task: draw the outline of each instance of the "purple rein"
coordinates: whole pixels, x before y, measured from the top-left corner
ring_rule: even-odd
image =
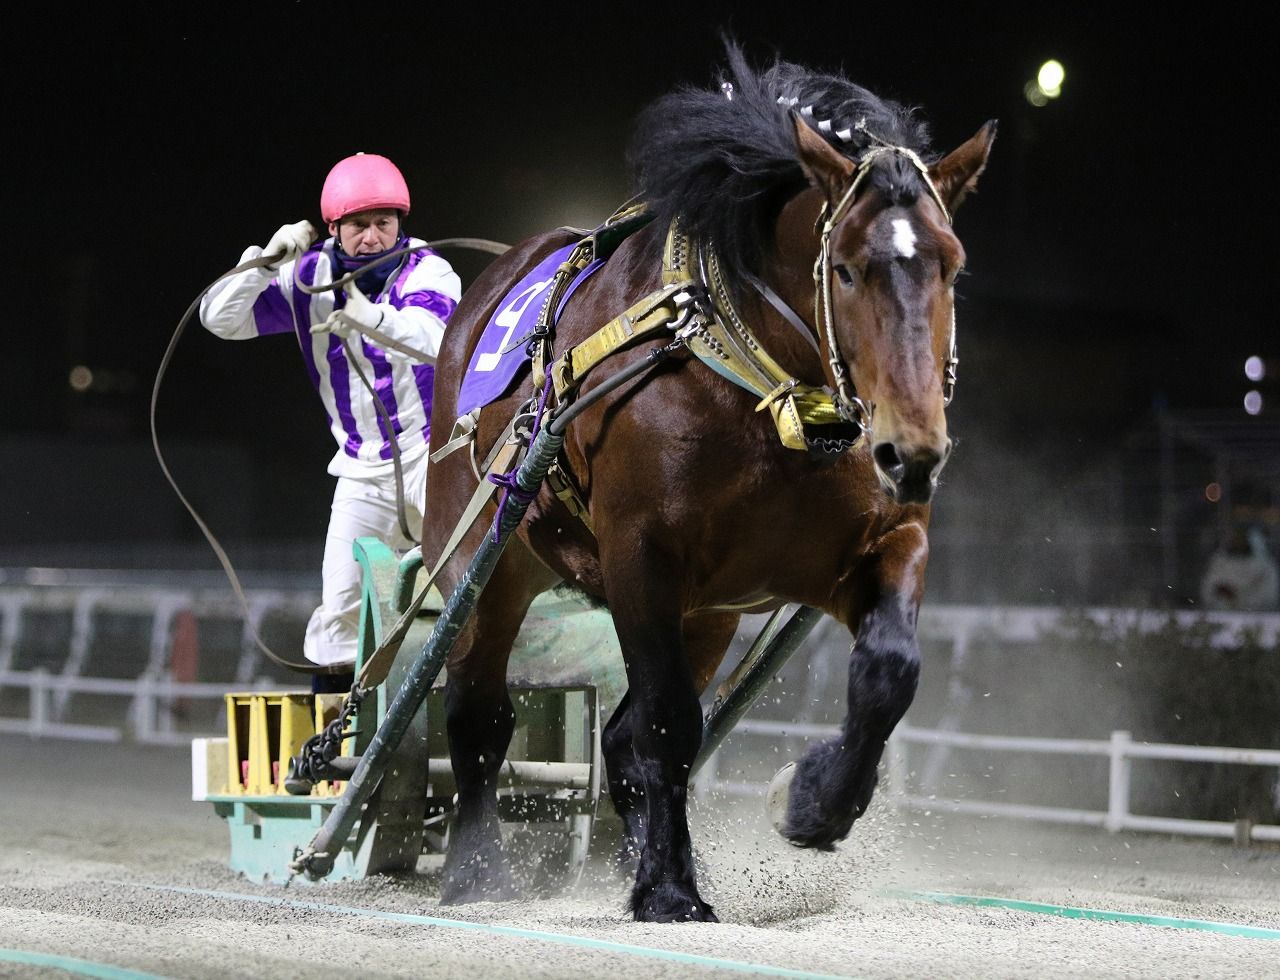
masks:
[[[504,489],[493,524],[493,540],[495,544],[500,542],[502,516],[506,510],[509,499],[514,498],[519,504],[522,513],[530,505],[537,494],[541,484],[529,489],[520,488],[517,478],[518,466],[503,474],[489,474],[487,478],[491,483]],[[552,387],[550,366],[548,366],[544,379],[544,383],[529,438],[530,443],[537,436],[550,391]]]

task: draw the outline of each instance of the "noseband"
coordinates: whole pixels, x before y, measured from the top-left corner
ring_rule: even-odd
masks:
[[[915,152],[905,147],[884,143],[859,124],[859,128],[884,145],[873,147],[861,157],[850,184],[834,207],[825,201],[818,218],[821,223],[820,249],[814,265],[815,295],[815,312],[819,334],[825,331],[828,350],[828,361],[835,385],[834,402],[841,417],[865,431],[870,427],[872,410],[856,395],[851,374],[840,351],[834,327],[831,275],[833,267],[830,249],[831,234],[846,215],[856,198],[857,192],[879,158],[898,154],[904,157],[916,168],[934,200],[950,225],[951,215],[929,175],[927,166]],[[948,356],[944,368],[943,387],[944,403],[949,405],[954,391],[957,364],[955,316],[953,306]]]

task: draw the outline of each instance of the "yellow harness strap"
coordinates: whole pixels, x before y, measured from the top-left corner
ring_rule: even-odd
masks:
[[[675,297],[690,286],[686,281],[665,286],[649,295],[607,323],[586,339],[568,350],[552,365],[551,374],[555,395],[559,401],[577,387],[589,371],[606,358],[625,346],[656,333],[663,332],[678,315]]]
[[[712,303],[699,303],[687,333],[681,330],[692,353],[726,378],[760,397],[755,411],[769,410],[783,446],[802,451],[809,448],[805,427],[843,423],[828,389],[804,384],[788,373],[769,355],[733,306],[717,256],[710,249],[700,249],[682,232],[678,220],[671,224],[664,245],[660,286],[553,361],[549,372],[557,403],[573,393],[592,369],[621,349],[645,338],[666,332],[679,318],[687,296],[708,292]],[[547,326],[568,284],[591,260],[594,250],[593,237],[581,242],[562,265],[540,313],[539,324]],[[555,493],[590,528],[587,510],[568,475],[554,465],[546,478]],[[541,359],[549,345],[537,345],[534,361],[535,385],[541,374]],[[642,208],[620,210],[619,216],[630,217]]]
[[[694,354],[723,376],[760,397],[755,411],[769,410],[782,443],[788,449],[805,450],[809,447],[804,426],[837,424],[842,421],[829,390],[801,383],[776,363],[738,313],[731,300],[717,256],[713,251],[697,249],[675,222],[669,231],[664,256],[663,281],[704,281],[712,299],[712,316],[703,320],[702,327],[688,338],[688,346]],[[700,276],[693,267],[695,255],[703,268]]]

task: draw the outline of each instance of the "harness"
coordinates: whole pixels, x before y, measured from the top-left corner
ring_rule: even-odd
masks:
[[[886,153],[902,153],[916,166],[948,222],[951,218],[921,159],[909,149],[885,144],[864,154],[849,187],[834,208],[823,205],[820,249],[814,268],[817,333],[825,332],[835,389],[806,385],[777,365],[735,307],[713,244],[694,241],[675,219],[666,231],[660,286],[559,356],[554,355],[554,325],[564,297],[591,263],[607,259],[628,236],[653,220],[642,202],[625,204],[601,226],[581,239],[556,270],[530,334],[515,343],[527,346],[532,362],[532,398],[517,412],[476,473],[480,484],[425,582],[419,579],[418,594],[364,665],[347,700],[357,703],[384,678],[409,626],[430,587],[499,486],[517,503],[509,514],[505,494],[492,528],[467,575],[474,578],[478,564],[490,569],[501,538],[514,531],[543,481],[591,532],[589,509],[559,459],[564,427],[583,408],[645,372],[682,347],[725,378],[758,396],[757,412],[768,409],[783,447],[838,455],[864,442],[872,412],[857,396],[835,336],[832,312],[830,235],[846,213],[875,160]],[[620,370],[573,406],[586,375],[607,358],[645,339],[675,335],[643,360]],[[433,463],[468,444],[474,457],[478,408],[457,420],[449,441],[430,457]],[[295,771],[321,778],[319,766],[327,760],[321,736],[314,736],[293,763]],[[746,278],[816,348],[813,337],[803,320],[763,282]],[[949,404],[955,381],[955,326],[953,314],[949,354],[944,369],[944,398]],[[476,578],[470,589],[456,590],[441,620],[473,600],[484,582]],[[330,727],[341,733],[341,719]]]
[[[908,148],[887,143],[866,129],[863,121],[856,127],[880,144],[868,150],[861,158],[848,188],[833,209],[825,202],[817,220],[822,222],[819,253],[815,261],[813,273],[817,294],[815,306],[819,332],[823,330],[824,320],[828,347],[828,360],[836,386],[836,404],[841,415],[865,428],[870,420],[870,410],[854,393],[851,375],[844,363],[834,330],[832,303],[830,236],[854,201],[858,190],[879,157],[896,154],[906,158],[916,169],[948,223],[952,222],[951,214],[928,173],[928,167],[916,153]],[[958,359],[956,353],[956,328],[953,308],[947,360],[944,364],[943,390],[944,404],[949,405],[954,392]]]
[[[661,285],[549,364],[554,326],[550,317],[574,278],[599,256],[594,246],[600,232],[583,240],[557,272],[532,335],[534,388],[541,393],[545,374],[550,380],[557,403],[571,399],[589,372],[608,357],[644,339],[671,332],[696,357],[724,377],[758,396],[756,411],[769,410],[782,444],[789,449],[839,452],[853,447],[863,437],[865,426],[859,426],[853,438],[830,437],[812,432],[813,427],[839,425],[849,421],[838,411],[830,390],[804,384],[776,363],[732,302],[720,261],[715,251],[684,233],[677,218],[668,229],[663,252]],[[619,213],[602,227],[609,230],[616,220],[626,225],[625,235],[651,220],[639,204]],[[783,302],[775,296],[767,297],[776,304]]]
[[[864,153],[846,190],[834,207],[825,202],[817,220],[821,223],[820,246],[814,265],[816,325],[812,332],[798,315],[765,284],[752,276],[746,279],[815,348],[814,333],[826,339],[828,364],[836,387],[807,385],[786,371],[771,357],[733,302],[720,259],[712,243],[695,241],[681,229],[678,217],[668,229],[663,254],[661,286],[552,362],[549,374],[557,401],[569,399],[590,370],[609,356],[647,337],[672,331],[693,355],[724,377],[757,396],[756,412],[768,409],[783,447],[839,455],[864,441],[873,411],[855,393],[852,377],[838,343],[833,316],[831,236],[848,211],[878,158],[898,154],[912,163],[949,224],[952,218],[921,157],[909,148],[888,144],[868,132],[879,144]],[[551,354],[555,311],[574,279],[591,262],[611,254],[623,238],[648,222],[643,203],[626,205],[579,245],[556,273],[532,336],[534,394],[542,392],[544,368]],[[950,404],[956,379],[956,329],[953,311],[943,382],[944,403]]]
[[[836,387],[808,385],[784,370],[769,353],[734,304],[718,254],[711,243],[693,240],[676,218],[666,230],[660,286],[557,357],[554,352],[554,327],[564,298],[588,267],[608,258],[627,237],[653,220],[643,202],[629,202],[577,243],[554,273],[531,331],[514,344],[526,345],[532,362],[532,396],[518,412],[500,442],[526,448],[543,419],[574,401],[586,376],[607,358],[646,339],[675,335],[662,351],[664,355],[681,346],[717,373],[759,398],[754,411],[769,411],[781,444],[789,449],[837,456],[864,443],[873,411],[858,397],[834,330],[830,236],[849,210],[875,161],[888,154],[901,154],[916,168],[948,222],[952,219],[921,158],[910,149],[886,143],[869,133],[880,144],[864,153],[846,190],[834,207],[825,202],[820,213],[820,248],[814,264],[816,330],[810,328],[775,292],[754,277],[745,278],[822,355],[813,333],[827,340],[827,361]],[[457,420],[449,440],[430,457],[433,463],[466,445],[471,448],[473,468],[481,485],[471,514],[494,492],[484,484],[507,485],[495,466],[477,467],[474,454],[478,408]],[[591,518],[585,502],[558,456],[551,461],[544,480],[552,491],[591,532]],[[956,376],[954,311],[943,381],[944,402],[950,403]],[[428,580],[428,585],[453,551],[447,548]]]

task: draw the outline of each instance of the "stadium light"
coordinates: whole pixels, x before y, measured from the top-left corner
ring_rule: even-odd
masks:
[[[1050,59],[1041,66],[1037,75],[1037,84],[1049,98],[1057,98],[1061,93],[1061,87],[1065,78],[1065,70],[1062,64],[1055,59]]]
[[[1034,79],[1024,85],[1024,96],[1031,105],[1041,108],[1060,96],[1065,76],[1065,68],[1057,59],[1049,59],[1040,66]]]

